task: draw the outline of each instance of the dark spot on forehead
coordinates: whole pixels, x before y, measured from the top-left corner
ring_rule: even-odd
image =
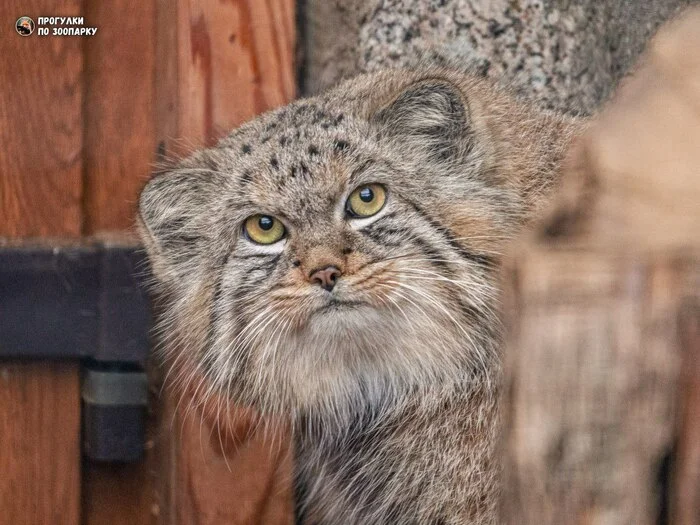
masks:
[[[244,144],[241,149],[242,153],[245,154],[250,154],[252,150],[251,146],[248,144]]]
[[[286,135],[282,135],[279,139],[279,145],[284,147],[285,146],[288,144],[289,140],[289,139]]]
[[[268,132],[272,131],[273,130],[277,127],[277,123],[276,122],[272,122],[265,127],[265,131]]]
[[[297,168],[296,166],[292,166],[290,169],[290,177],[292,178],[296,178],[297,174]]]
[[[249,170],[245,170],[247,171],[244,171],[241,177],[241,180],[243,184],[247,184],[251,182],[252,178],[252,174]]]
[[[310,145],[308,148],[308,153],[312,156],[318,155],[319,154],[319,150],[317,146],[313,145]]]
[[[334,149],[338,151],[344,152],[349,150],[350,149],[350,145],[346,140],[340,139],[336,139],[334,142]]]
[[[320,110],[317,110],[313,119],[312,123],[315,124],[319,123],[319,122],[327,117],[327,114],[323,111],[319,109]]]
[[[270,135],[266,135],[261,139],[261,143],[264,144],[266,144],[271,138],[271,136]]]
[[[279,168],[279,164],[278,160],[276,156],[272,156],[270,159],[270,165],[271,165],[273,169],[278,170]]]

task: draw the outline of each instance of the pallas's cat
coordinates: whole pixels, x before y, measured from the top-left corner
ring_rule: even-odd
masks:
[[[307,524],[494,524],[499,471],[494,455],[497,434],[500,345],[497,278],[500,258],[509,241],[541,210],[556,183],[560,160],[578,126],[574,121],[529,107],[486,81],[446,69],[428,68],[382,72],[353,79],[319,97],[302,100],[260,116],[236,130],[214,147],[196,153],[150,181],[140,197],[140,227],[164,303],[163,332],[178,343],[170,346],[207,382],[209,390],[266,415],[290,417],[294,430],[299,518]]]

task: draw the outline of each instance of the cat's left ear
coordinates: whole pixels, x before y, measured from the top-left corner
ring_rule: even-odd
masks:
[[[440,79],[422,79],[394,93],[389,102],[382,105],[370,115],[370,122],[378,127],[380,135],[396,139],[396,143],[410,154],[417,151],[423,158],[428,157],[438,161],[445,161],[457,158],[465,154],[468,148],[470,129],[469,109],[465,98],[459,88],[448,81]]]

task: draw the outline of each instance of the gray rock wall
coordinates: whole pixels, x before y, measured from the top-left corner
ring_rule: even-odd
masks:
[[[303,85],[306,93],[314,93],[348,76],[387,67],[412,65],[427,54],[433,60],[457,64],[509,84],[522,95],[537,101],[546,107],[571,113],[590,114],[607,98],[619,80],[634,62],[657,27],[683,7],[698,0],[305,0],[302,12],[305,20]]]

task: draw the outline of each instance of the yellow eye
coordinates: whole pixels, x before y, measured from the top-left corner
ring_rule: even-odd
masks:
[[[386,191],[383,186],[376,184],[370,184],[359,187],[352,192],[346,204],[346,211],[350,216],[359,218],[372,216],[378,213],[383,207],[386,201]]]
[[[244,222],[244,231],[247,237],[252,241],[259,244],[267,245],[275,243],[281,240],[284,236],[286,232],[283,224],[277,219],[271,216],[258,214],[250,217]]]

